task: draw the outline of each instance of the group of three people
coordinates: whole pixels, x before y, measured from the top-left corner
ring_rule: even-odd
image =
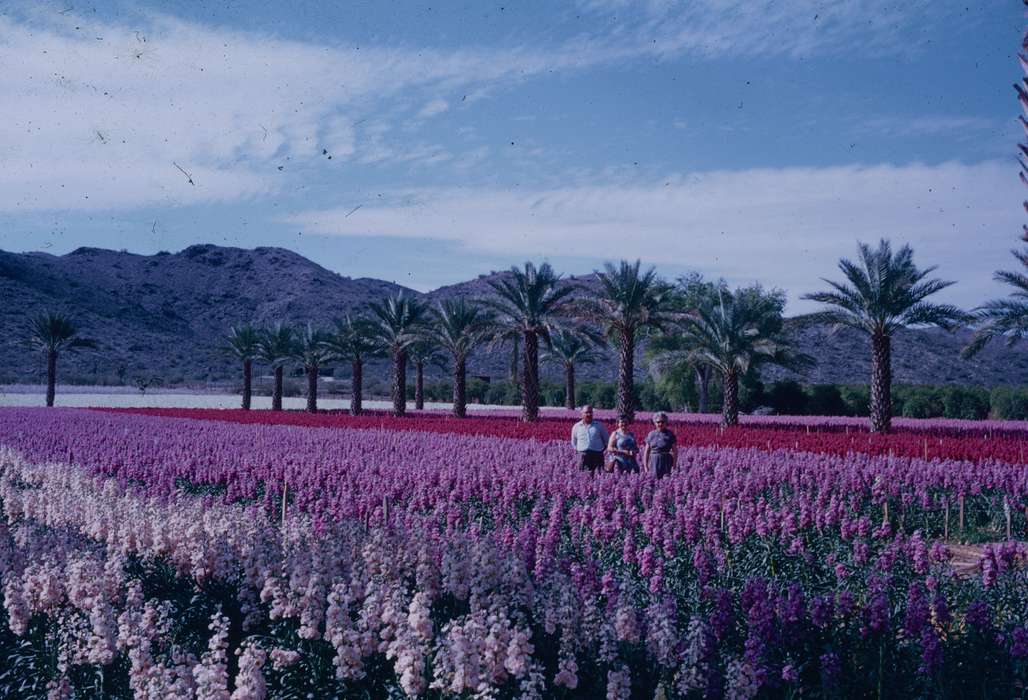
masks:
[[[578,455],[579,468],[594,473],[598,470],[615,471],[623,473],[633,473],[641,470],[637,457],[640,451],[638,444],[630,428],[630,422],[626,415],[618,416],[616,430],[610,435],[602,423],[593,419],[593,408],[586,404],[581,411],[582,419],[572,427],[571,442]],[[668,416],[663,412],[658,412],[653,415],[654,430],[645,437],[642,450],[642,462],[647,472],[659,478],[668,475],[677,461],[676,438],[673,432],[668,429]],[[611,457],[610,463],[605,463],[605,453]]]

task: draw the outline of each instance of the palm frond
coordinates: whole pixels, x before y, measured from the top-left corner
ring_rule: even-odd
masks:
[[[30,348],[47,352],[58,352],[62,351],[97,347],[96,342],[87,338],[83,338],[78,335],[79,329],[70,317],[58,312],[46,311],[29,318],[26,325],[25,334],[26,343]]]

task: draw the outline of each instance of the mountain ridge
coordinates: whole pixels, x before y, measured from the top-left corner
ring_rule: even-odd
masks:
[[[328,325],[332,320],[401,290],[432,303],[458,295],[477,297],[490,293],[489,282],[510,273],[495,271],[424,293],[394,283],[367,277],[353,278],[340,275],[284,247],[242,248],[197,243],[174,253],[164,251],[148,255],[83,246],[61,256],[42,252],[13,253],[0,249],[0,380],[23,381],[40,373],[40,358],[28,352],[21,343],[26,315],[54,307],[70,314],[81,327],[83,335],[98,340],[102,349],[67,355],[61,359],[61,372],[82,380],[117,375],[124,379],[141,374],[161,376],[165,382],[233,379],[239,371],[234,361],[220,349],[221,337],[230,325],[243,322],[266,323],[279,319]],[[1028,354],[995,342],[973,361],[960,360],[959,351],[970,335],[966,329],[953,334],[936,329],[899,331],[894,342],[894,376],[897,383],[965,384],[987,386],[1028,383]],[[810,327],[788,318],[789,333],[801,349],[819,358],[820,363],[803,375],[768,369],[765,378],[793,377],[809,383],[866,383],[871,368],[867,341],[853,332],[830,333],[825,327]],[[509,352],[486,350],[473,356],[469,369],[475,375],[501,378],[506,375]],[[581,371],[583,378],[614,379],[614,358]],[[385,376],[385,363],[374,363],[368,374]],[[543,371],[555,380],[561,376],[558,368],[547,366]],[[569,282],[588,284],[588,276],[568,277]],[[646,372],[645,357],[640,356],[640,372]]]

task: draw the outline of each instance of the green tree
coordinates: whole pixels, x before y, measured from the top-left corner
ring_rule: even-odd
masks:
[[[252,370],[254,360],[258,357],[259,351],[260,332],[252,325],[248,323],[238,326],[232,326],[225,339],[228,352],[242,362],[243,375],[242,410],[250,410],[252,394]]]
[[[549,264],[545,263],[537,268],[533,263],[526,262],[523,270],[512,266],[509,278],[488,282],[498,296],[484,302],[498,312],[502,323],[510,329],[515,329],[521,333],[523,355],[522,390],[522,418],[526,421],[538,420],[539,392],[539,340],[549,341],[550,335],[557,325],[557,318],[566,308],[566,300],[575,291],[573,286],[561,283],[561,276],[555,273]]]
[[[695,385],[697,413],[707,413],[710,403],[711,382],[714,370],[710,365],[699,360],[697,355],[689,352],[692,348],[687,347],[690,337],[672,333],[651,337],[647,350],[650,361],[651,371],[655,372],[658,384],[666,386],[669,399],[681,400],[693,393],[684,387],[683,376],[686,370],[690,374]],[[729,289],[724,279],[714,282],[705,280],[698,272],[678,279],[674,292],[674,307],[681,313],[695,313],[701,308],[712,310],[718,302],[720,291]]]
[[[97,347],[95,340],[79,337],[79,328],[69,317],[58,312],[47,311],[30,318],[27,325],[27,343],[30,348],[44,353],[47,361],[47,379],[46,406],[50,407],[54,405],[57,363],[59,354],[66,351]]]
[[[307,396],[306,411],[313,413],[317,412],[318,377],[321,366],[333,358],[333,352],[328,345],[330,335],[324,331],[316,328],[310,322],[295,334],[292,357],[303,366],[307,379]]]
[[[790,347],[783,331],[784,293],[779,290],[765,291],[759,285],[733,291],[719,290],[717,304],[712,307],[702,306],[687,316],[679,323],[686,347],[684,360],[708,365],[721,375],[723,391],[722,424],[732,427],[738,423],[740,377],[761,364],[775,364],[790,368],[799,368],[813,362],[808,356],[797,353]]]
[[[602,327],[608,339],[618,351],[618,384],[616,406],[618,413],[633,419],[636,403],[634,392],[635,351],[640,338],[648,332],[667,328],[672,318],[672,287],[658,277],[653,266],[643,272],[639,259],[632,263],[622,260],[615,266],[607,262],[603,270],[594,273],[599,284],[598,293],[579,300],[577,304],[577,315]]]
[[[551,333],[551,342],[544,347],[543,354],[544,359],[560,366],[564,369],[565,377],[564,406],[569,409],[574,409],[576,405],[575,380],[575,372],[576,366],[595,363],[601,358],[597,350],[597,339],[582,329],[562,329]]]
[[[847,415],[847,406],[839,387],[833,384],[818,384],[810,387],[810,395],[806,410],[812,415],[833,416]]]
[[[284,367],[294,355],[295,330],[280,321],[260,331],[258,359],[267,364],[272,368],[274,376],[272,399],[272,411],[282,411],[282,405]]]
[[[380,341],[388,350],[392,358],[392,398],[394,415],[403,416],[406,411],[406,379],[407,351],[411,344],[417,341],[424,329],[428,308],[425,304],[401,291],[395,296],[388,299],[383,303],[371,303],[369,307],[376,322],[376,332]]]
[[[452,396],[452,411],[454,416],[463,418],[466,414],[467,392],[466,378],[467,374],[467,359],[473,349],[487,337],[493,329],[494,318],[484,307],[460,298],[443,300],[433,311],[434,322],[430,330],[431,336],[437,344],[451,356],[453,377]]]
[[[867,334],[871,339],[872,363],[870,411],[871,431],[888,432],[891,426],[892,408],[891,338],[898,329],[909,327],[936,326],[950,330],[969,317],[955,306],[924,301],[930,296],[950,286],[953,282],[925,278],[935,270],[935,265],[920,271],[913,261],[913,250],[905,244],[895,255],[888,240],[882,239],[875,249],[864,243],[858,243],[859,261],[855,263],[847,259],[840,260],[839,267],[845,278],[844,282],[825,281],[832,290],[808,294],[802,298],[825,304],[830,308],[804,317],[808,322],[829,324],[836,328],[849,327]]]
[[[347,316],[343,319],[336,321],[334,330],[324,343],[336,360],[351,362],[351,392],[350,411],[351,415],[360,415],[363,411],[362,401],[363,397],[363,367],[366,360],[384,356],[384,350],[379,339],[375,323],[361,316]]]

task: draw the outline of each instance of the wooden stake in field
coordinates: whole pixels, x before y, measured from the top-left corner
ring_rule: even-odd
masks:
[[[383,496],[383,520],[388,524],[389,516],[389,503],[388,496]]]
[[[949,536],[948,534],[949,516],[949,505],[948,498],[943,498],[944,508],[944,540],[948,540]]]
[[[926,437],[924,440],[924,460],[927,461],[928,459],[928,441]]]
[[[963,542],[964,536],[964,511],[965,499],[962,493],[959,497],[959,538],[961,542]]]
[[[283,481],[282,497],[281,512],[281,522],[283,525],[287,517],[288,489],[288,482],[286,478]]]
[[[1004,496],[1003,502],[1003,506],[1006,528],[1006,538],[1009,542],[1011,538],[1011,508],[1007,496]]]

